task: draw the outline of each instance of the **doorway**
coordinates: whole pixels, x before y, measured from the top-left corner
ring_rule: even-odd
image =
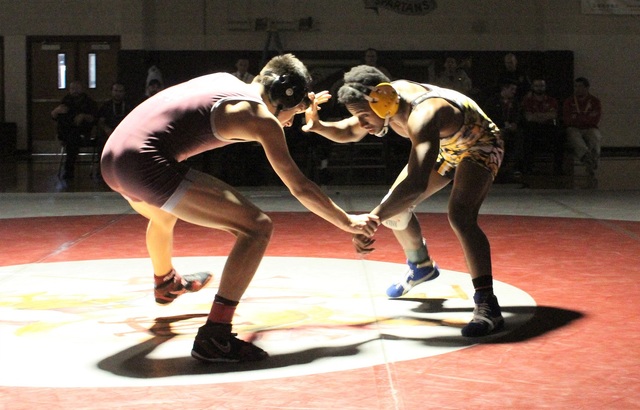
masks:
[[[5,87],[4,70],[4,38],[0,35],[0,122],[5,122],[5,96],[4,91]]]
[[[112,83],[117,80],[117,64],[121,38],[112,36],[88,37],[51,37],[35,36],[27,38],[28,56],[29,57],[27,66],[28,74],[27,84],[28,90],[28,150],[33,153],[55,153],[59,151],[60,144],[57,138],[55,121],[51,119],[50,113],[68,92],[69,83],[75,79],[83,82],[86,93],[100,105],[111,98],[110,91]]]

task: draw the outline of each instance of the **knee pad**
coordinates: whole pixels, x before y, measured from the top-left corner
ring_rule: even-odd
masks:
[[[409,208],[405,211],[398,214],[382,222],[383,225],[393,230],[402,230],[406,229],[413,214],[413,210],[415,209],[415,206]]]

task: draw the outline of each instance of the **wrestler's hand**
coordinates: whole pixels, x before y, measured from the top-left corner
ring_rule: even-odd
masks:
[[[352,240],[353,244],[358,254],[362,254],[363,255],[371,253],[376,249],[371,246],[375,243],[375,239],[359,234],[354,234]]]
[[[331,94],[326,90],[318,93],[310,92],[308,95],[311,102],[310,106],[305,110],[305,120],[306,124],[301,128],[305,132],[310,132],[314,130],[319,124],[319,118],[318,111],[321,110],[320,104],[327,102],[331,98]]]
[[[348,231],[351,233],[365,236],[366,237],[372,237],[375,233],[380,223],[378,216],[373,214],[364,214],[356,215],[348,214],[349,222],[349,227]]]

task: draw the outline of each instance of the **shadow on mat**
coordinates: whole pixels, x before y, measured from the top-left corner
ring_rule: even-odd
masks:
[[[153,378],[183,375],[218,374],[279,368],[310,363],[323,357],[356,356],[359,351],[358,347],[376,339],[366,340],[355,344],[330,347],[318,347],[296,352],[274,355],[263,361],[240,363],[203,363],[190,356],[164,359],[150,358],[149,355],[159,346],[177,336],[171,329],[170,324],[208,315],[182,315],[178,316],[157,318],[155,323],[149,330],[154,336],[146,341],[106,358],[98,363],[98,368],[120,376],[135,378]]]
[[[505,326],[503,330],[489,336],[473,338],[453,337],[436,337],[428,339],[423,342],[427,345],[436,345],[447,346],[458,342],[460,338],[469,342],[468,345],[479,344],[495,344],[518,343],[527,341],[541,336],[570,325],[571,323],[584,317],[584,313],[560,308],[545,306],[537,306],[533,307],[525,306],[512,307],[508,306],[501,306],[503,315],[508,314],[513,315],[505,319]],[[448,311],[455,311],[461,309],[442,309]]]
[[[512,343],[523,342],[546,334],[571,324],[571,323],[584,317],[583,313],[576,311],[546,306],[537,306],[533,317],[519,327],[505,334],[499,333],[495,339],[490,341],[490,343]],[[507,306],[506,311],[517,314],[529,308],[525,307],[518,307],[508,308]],[[510,330],[508,323],[505,330]]]
[[[420,339],[381,333],[378,337],[348,345],[312,348],[295,352],[273,355],[264,361],[241,363],[203,363],[189,356],[163,359],[148,357],[157,347],[177,336],[172,330],[171,324],[207,315],[184,315],[171,317],[157,318],[154,325],[148,330],[154,336],[139,344],[106,358],[98,363],[98,368],[116,375],[133,378],[154,378],[187,375],[222,374],[236,372],[275,369],[311,363],[322,358],[354,356],[359,354],[361,346],[376,340],[411,340],[429,346],[465,347],[480,344],[519,343],[538,337],[564,327],[583,317],[581,313],[563,309],[543,306],[531,307],[506,307],[502,308],[503,312],[513,314],[507,320],[505,329],[496,334],[481,338],[467,338],[459,336],[424,338]],[[446,325],[440,321],[435,319],[413,317],[418,320],[437,325]],[[372,324],[373,322],[350,325],[355,328]],[[426,307],[420,311],[431,311],[433,308]],[[512,320],[519,317],[529,320]],[[387,318],[384,320],[395,320],[399,318]],[[447,309],[453,312],[458,309]],[[469,309],[459,309],[461,312]]]

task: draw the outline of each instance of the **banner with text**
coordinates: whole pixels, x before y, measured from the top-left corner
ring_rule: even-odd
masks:
[[[429,13],[436,9],[437,5],[435,0],[364,0],[365,8],[374,10],[379,15],[379,8],[384,8],[400,14],[417,16],[418,15],[424,15]]]
[[[640,14],[640,0],[582,0],[582,14],[617,15],[635,15]]]

